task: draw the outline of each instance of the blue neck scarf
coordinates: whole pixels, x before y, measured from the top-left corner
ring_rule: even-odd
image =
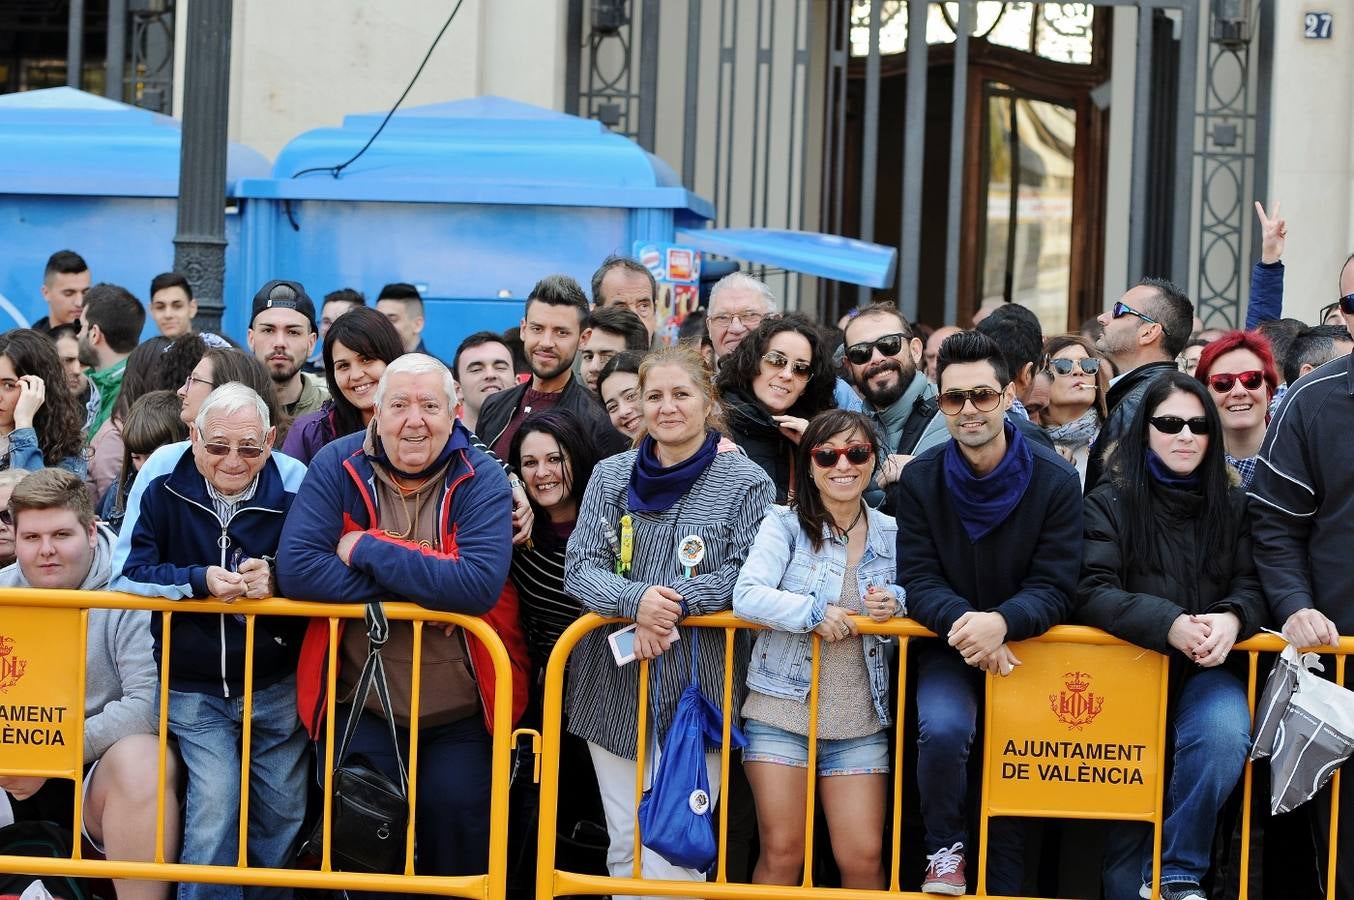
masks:
[[[1197,490],[1201,480],[1197,467],[1190,475],[1182,476],[1170,470],[1159,456],[1149,448],[1146,452],[1147,468],[1154,481],[1166,487],[1182,490]]]
[[[965,530],[972,542],[977,542],[1002,524],[1022,498],[1032,478],[1033,466],[1033,452],[1018,428],[1008,420],[1003,423],[1008,449],[996,467],[984,477],[976,476],[964,457],[957,441],[952,438],[946,446],[944,465],[944,479]]]
[[[703,444],[692,456],[670,467],[663,467],[658,460],[655,441],[648,434],[641,440],[628,490],[628,502],[630,511],[665,512],[680,500],[715,458],[720,437],[719,432],[709,431]]]

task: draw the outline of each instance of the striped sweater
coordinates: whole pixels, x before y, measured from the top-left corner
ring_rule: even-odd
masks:
[[[601,461],[591,477],[567,551],[564,586],[589,612],[634,619],[641,595],[652,585],[670,586],[681,594],[691,615],[702,615],[730,609],[734,583],[761,521],[773,499],[774,487],[764,471],[740,452],[720,452],[682,500],[663,513],[632,513],[634,540],[633,564],[626,576],[615,575],[620,517],[627,511],[627,490],[638,450],[630,450]],[[635,759],[639,664],[616,665],[606,637],[622,625],[593,630],[573,651],[567,706],[569,732],[624,758]],[[718,706],[723,701],[724,633],[682,627],[678,644],[650,668],[649,709],[659,742],[664,739],[679,697],[689,682],[690,641],[699,640],[698,665],[702,693]],[[692,533],[703,538],[707,552],[691,578],[687,578],[675,555],[678,541]],[[740,707],[751,640],[744,631],[735,643],[735,711]]]

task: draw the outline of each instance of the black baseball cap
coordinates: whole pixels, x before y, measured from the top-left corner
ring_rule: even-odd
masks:
[[[278,308],[296,310],[306,317],[310,324],[312,331],[317,331],[315,305],[300,282],[285,280],[273,280],[266,283],[254,296],[250,324],[250,328],[258,314],[264,310]]]

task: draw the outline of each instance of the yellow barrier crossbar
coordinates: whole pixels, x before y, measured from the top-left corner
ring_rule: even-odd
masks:
[[[421,635],[424,624],[461,626],[490,650],[496,683],[491,775],[490,852],[485,874],[450,877],[414,875],[414,815],[410,820],[402,875],[336,872],[329,857],[335,741],[335,703],[328,703],[323,751],[325,763],[323,811],[325,849],[318,871],[247,867],[249,714],[252,704],[252,666],[245,666],[245,736],[242,754],[239,861],[236,866],[200,866],[167,862],[164,857],[166,789],[164,775],[169,759],[167,690],[160,691],[156,847],[153,861],[137,862],[83,859],[77,845],[69,859],[0,856],[0,870],[35,875],[355,890],[484,898],[505,897],[507,881],[508,794],[511,751],[517,737],[528,733],[538,754],[535,763],[540,786],[536,894],[538,900],[591,893],[710,898],[714,900],[813,900],[928,896],[902,888],[909,877],[900,872],[904,743],[903,728],[897,728],[894,751],[891,865],[886,873],[886,890],[846,890],[812,885],[814,778],[809,779],[806,808],[804,877],[797,886],[730,883],[727,869],[728,805],[720,803],[717,825],[719,854],[711,882],[664,881],[640,878],[642,846],[636,826],[634,867],[630,879],[558,871],[555,860],[565,669],[571,652],[589,631],[622,621],[585,614],[565,631],[549,660],[546,674],[542,733],[512,729],[512,668],[506,649],[494,630],[478,617],[435,611],[404,603],[387,603],[388,619],[413,622],[414,631],[409,766],[409,804],[414,811],[418,788],[418,706],[421,683]],[[241,614],[246,618],[246,656],[253,655],[256,616],[316,617],[326,620],[330,650],[325,668],[326,698],[336,697],[338,669],[337,652],[340,619],[363,619],[363,605],[296,602],[280,599],[235,602],[170,600],[107,592],[2,589],[0,605],[8,616],[19,610],[78,610],[80,623],[79,658],[74,661],[80,693],[84,692],[89,609],[133,609],[163,613],[162,684],[166,682],[172,651],[170,622],[179,613]],[[686,618],[681,627],[722,629],[725,664],[720,772],[722,785],[728,786],[734,696],[733,665],[737,632],[762,630],[760,626],[725,613]],[[880,623],[857,616],[858,633],[899,638],[898,682],[892,704],[901,711],[907,690],[907,658],[912,640],[936,637],[913,620],[895,619]],[[1104,632],[1081,626],[1058,626],[1030,644],[1132,647]],[[1280,652],[1287,644],[1275,635],[1259,635],[1234,646],[1248,657],[1247,697],[1253,718],[1257,699],[1259,654]],[[647,748],[649,663],[639,662],[636,809],[644,788],[644,755]],[[6,768],[0,759],[0,770],[7,774],[70,779],[76,783],[73,816],[80,822],[83,768]],[[812,676],[809,700],[809,773],[815,772],[820,641],[812,638]],[[1333,779],[1327,882],[1332,892],[1336,881],[1339,772]],[[1243,815],[1239,897],[1248,897],[1250,818]],[[1310,648],[1337,656],[1335,679],[1343,684],[1346,656],[1354,652],[1354,638],[1345,637],[1334,647]],[[1155,824],[1153,873],[1160,870],[1160,798],[1148,819]],[[83,739],[83,696],[72,700],[72,719]],[[1251,764],[1247,761],[1242,782],[1247,811],[1253,798]],[[1055,809],[1002,810],[1023,816],[1060,815]],[[1165,748],[1165,714],[1155,724],[1157,745]],[[980,878],[987,847],[980,841]],[[1164,752],[1154,773],[1160,785]],[[986,809],[980,825],[986,831]]]
[[[584,614],[563,633],[549,659],[545,677],[540,769],[541,797],[538,823],[537,900],[586,894],[624,894],[728,900],[875,900],[885,897],[933,897],[904,889],[900,871],[904,748],[904,731],[895,714],[891,866],[886,874],[886,889],[877,891],[819,887],[812,884],[815,777],[808,777],[804,833],[804,874],[799,886],[729,883],[727,873],[728,811],[722,802],[716,826],[719,854],[712,881],[673,881],[641,878],[642,840],[636,819],[632,877],[622,878],[570,872],[555,868],[555,857],[565,672],[569,657],[580,641],[593,630],[629,621]],[[1028,643],[1132,648],[1157,661],[1161,675],[1155,698],[1162,712],[1153,727],[1156,767],[1149,775],[1156,780],[1155,806],[1145,814],[1083,813],[1071,817],[1052,808],[1004,809],[1000,815],[1143,821],[1153,825],[1153,878],[1159,882],[1162,834],[1168,658],[1139,648],[1097,629],[1083,626],[1058,626]],[[682,628],[723,629],[725,664],[723,698],[724,728],[721,752],[722,785],[728,785],[735,632],[765,630],[763,626],[736,618],[731,612],[682,619]],[[902,710],[907,688],[907,658],[911,640],[936,637],[913,619],[896,619],[880,622],[853,616],[859,633],[899,638],[898,685],[892,700],[895,711]],[[635,790],[636,815],[644,787],[644,758],[647,746],[649,662],[639,661],[637,770]],[[1256,698],[1256,669],[1258,653],[1280,653],[1287,643],[1278,636],[1262,634],[1236,644],[1234,649],[1249,654],[1248,698],[1253,720]],[[820,640],[815,634],[812,643],[807,774],[816,772]],[[987,782],[984,778],[979,850],[976,856],[980,897],[986,884]],[[1309,648],[1338,655],[1336,681],[1343,683],[1345,655],[1354,653],[1354,637],[1344,637],[1336,647]],[[1334,890],[1338,796],[1333,796],[1328,885]],[[1240,898],[1247,897],[1249,816],[1242,821],[1243,839]],[[1248,760],[1243,776],[1247,810],[1250,802],[1251,765]],[[984,730],[984,758],[992,753],[990,729]],[[1333,786],[1338,795],[1338,772]],[[989,686],[998,676],[987,676]]]
[[[83,744],[84,684],[89,609],[145,610],[164,614],[159,708],[156,850],[153,862],[82,859],[78,840],[69,860],[0,855],[0,871],[35,875],[160,881],[429,894],[495,900],[505,895],[507,882],[508,798],[512,726],[513,676],[508,652],[496,632],[479,617],[428,609],[399,601],[384,604],[388,620],[414,622],[409,757],[409,831],[403,875],[333,871],[330,858],[335,718],[339,620],[364,618],[365,605],[290,601],[277,598],[257,601],[173,600],[120,593],[0,588],[0,607],[8,618],[21,610],[80,610],[79,697],[69,698],[78,723],[78,743]],[[245,678],[239,829],[239,858],[236,866],[202,866],[164,861],[165,778],[168,752],[168,675],[173,652],[170,623],[177,613],[238,614],[246,618],[246,659],[253,658],[256,616],[312,617],[327,620],[330,643],[325,675],[327,706],[323,751],[325,763],[323,812],[324,856],[319,871],[247,867],[250,730],[253,665],[244,666]],[[424,623],[459,626],[483,644],[492,658],[495,687],[491,744],[491,799],[488,870],[482,875],[437,876],[413,875],[414,831],[416,817],[421,631]],[[81,822],[83,766],[43,771],[7,768],[0,759],[0,773],[75,780],[74,822]]]

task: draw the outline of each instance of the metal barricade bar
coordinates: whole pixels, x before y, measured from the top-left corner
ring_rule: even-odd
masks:
[[[488,900],[505,896],[507,882],[508,794],[512,727],[513,675],[507,651],[496,632],[479,617],[427,609],[407,603],[385,603],[388,620],[413,622],[408,803],[410,812],[403,875],[335,871],[331,861],[335,717],[340,619],[364,619],[365,605],[289,601],[284,599],[230,602],[211,600],[178,601],[111,592],[67,591],[28,588],[0,590],[0,609],[80,609],[79,696],[71,700],[82,744],[89,609],[144,610],[163,614],[157,735],[156,844],[153,862],[83,859],[76,839],[71,858],[51,859],[0,855],[0,871],[34,875],[328,889],[444,895]],[[247,867],[253,668],[257,615],[319,618],[327,621],[329,646],[324,677],[327,702],[324,740],[323,852],[319,871]],[[241,614],[245,619],[245,660],[240,785],[239,852],[236,866],[206,866],[164,861],[166,792],[165,775],[168,763],[168,686],[175,614]],[[413,874],[418,781],[418,714],[421,685],[421,638],[425,622],[457,625],[482,643],[492,656],[495,683],[492,733],[488,871],[483,875],[435,876]],[[4,769],[4,773],[74,780],[73,822],[82,823],[83,765],[69,770],[31,771]]]
[[[536,900],[585,894],[630,894],[722,900],[768,900],[795,897],[807,900],[898,896],[923,898],[931,895],[901,889],[901,848],[904,742],[902,717],[908,685],[907,666],[911,640],[936,636],[911,619],[896,619],[881,623],[855,616],[859,633],[899,637],[897,694],[892,698],[895,714],[891,859],[884,891],[852,890],[812,885],[820,638],[812,637],[804,864],[800,886],[730,883],[727,879],[728,804],[721,803],[717,827],[719,853],[711,881],[667,881],[641,878],[643,845],[636,818],[644,787],[644,760],[647,749],[649,662],[639,661],[634,856],[631,879],[556,870],[555,858],[564,694],[563,676],[568,658],[583,637],[595,629],[615,624],[629,624],[629,620],[609,619],[587,613],[571,625],[559,639],[547,665],[542,725],[540,771],[541,800],[539,821]],[[1042,809],[1019,810],[1019,817],[1136,820],[1153,824],[1153,884],[1160,880],[1167,715],[1166,711],[1168,658],[1151,653],[1161,659],[1160,716],[1156,724],[1156,805],[1152,813],[1135,816],[1084,814],[1073,816]],[[722,702],[724,722],[721,751],[722,792],[727,790],[732,713],[734,644],[737,630],[765,630],[759,625],[722,613],[684,618],[682,627],[722,629],[725,634],[725,679]],[[1100,630],[1083,626],[1057,626],[1032,643],[1132,646]],[[1258,654],[1279,652],[1287,645],[1280,637],[1262,634],[1234,645],[1249,656],[1248,702],[1254,722]],[[1246,900],[1249,871],[1249,810],[1252,799],[1251,762],[1246,761],[1243,790],[1247,815],[1243,817],[1239,897]],[[1329,835],[1328,891],[1335,887],[1339,771],[1332,781],[1332,822]],[[1312,648],[1337,655],[1336,680],[1343,685],[1346,654],[1354,653],[1354,638],[1342,638],[1339,648]],[[979,848],[979,897],[985,885],[988,818],[984,801]],[[981,750],[985,757],[993,751],[986,732]],[[982,789],[985,802],[988,786],[985,778]]]

